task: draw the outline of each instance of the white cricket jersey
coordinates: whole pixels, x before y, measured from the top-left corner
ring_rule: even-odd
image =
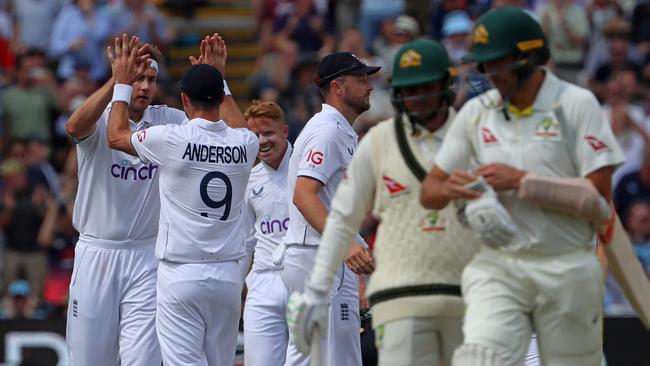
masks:
[[[311,118],[307,123],[296,140],[289,164],[287,182],[289,197],[289,227],[285,239],[285,244],[319,245],[321,235],[311,227],[294,204],[292,199],[297,177],[304,176],[313,178],[321,182],[323,186],[318,195],[328,211],[335,192],[344,175],[348,164],[357,146],[358,136],[350,124],[340,112],[328,104],[322,104],[322,110]]]
[[[272,255],[276,248],[282,243],[289,224],[287,189],[287,174],[292,148],[290,143],[277,170],[262,161],[253,168],[245,195],[245,205],[251,228],[248,232],[250,244],[249,255],[254,251],[253,271],[280,270],[280,266],[273,264]]]
[[[506,120],[502,108],[485,108],[480,98],[500,99],[497,89],[492,90],[467,102],[456,117],[435,160],[438,167],[449,173],[455,170],[467,170],[473,158],[480,164],[501,163],[549,177],[584,177],[603,167],[620,165],[623,161],[623,155],[594,95],[589,91],[559,79],[549,71],[545,69],[545,78],[534,103],[530,114],[520,116],[510,113],[510,121]],[[567,252],[578,247],[590,246],[596,231],[587,220],[552,210],[545,209],[518,199],[515,191],[499,193],[499,200],[510,213],[518,227],[519,231],[509,249],[549,253]]]
[[[160,182],[161,200],[160,221],[155,251],[156,257],[162,260],[181,263],[210,262],[236,260],[245,257],[244,240],[244,231],[240,220],[245,190],[259,147],[257,137],[247,129],[234,129],[227,127],[223,121],[213,122],[198,117],[181,126],[171,125],[154,127],[132,134],[131,141],[141,160],[160,165]]]
[[[143,163],[138,158],[109,147],[107,141],[107,122],[112,107],[108,106],[97,121],[94,133],[77,143],[78,175],[79,179],[78,190],[76,197],[73,218],[74,227],[84,239],[98,239],[119,242],[143,240],[155,238],[158,227],[158,217],[160,206],[158,183],[159,167],[157,163]],[[187,119],[184,112],[164,105],[146,107],[141,122],[128,121],[131,131],[139,131],[154,125],[171,124],[180,124]]]

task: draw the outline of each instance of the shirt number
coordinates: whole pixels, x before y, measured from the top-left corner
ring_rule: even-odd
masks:
[[[202,201],[210,208],[217,209],[225,206],[222,216],[218,219],[222,221],[227,221],[231,209],[232,197],[232,185],[230,180],[227,175],[221,172],[214,171],[205,175],[200,184],[200,193]],[[213,179],[220,179],[225,185],[226,193],[223,199],[219,201],[216,201],[209,197],[208,192],[208,186]],[[208,212],[203,212],[200,216],[208,217]]]

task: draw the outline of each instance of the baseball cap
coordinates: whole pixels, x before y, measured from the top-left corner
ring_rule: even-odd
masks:
[[[443,35],[446,36],[457,34],[471,33],[473,26],[472,22],[468,16],[465,11],[453,11],[446,15],[444,19],[442,30]]]
[[[324,57],[318,65],[316,75],[314,78],[315,83],[320,87],[330,81],[344,75],[371,75],[377,72],[382,67],[378,66],[369,66],[357,56],[350,52],[335,52]]]
[[[407,35],[416,36],[420,34],[420,28],[417,22],[413,17],[406,15],[400,15],[395,19],[394,28],[394,32],[398,34],[403,34]]]
[[[191,67],[184,75],[180,83],[180,89],[192,100],[211,103],[222,100],[224,96],[224,82],[222,74],[213,66],[205,64],[198,64]]]
[[[14,280],[9,284],[8,292],[11,297],[27,297],[31,294],[31,289],[29,283],[24,280]]]

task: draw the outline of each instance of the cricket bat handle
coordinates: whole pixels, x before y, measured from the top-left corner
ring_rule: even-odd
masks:
[[[310,366],[324,366],[322,361],[321,348],[321,332],[317,323],[312,331],[312,336],[310,356]]]

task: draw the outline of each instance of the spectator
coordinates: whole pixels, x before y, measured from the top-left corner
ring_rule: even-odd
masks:
[[[387,26],[386,43],[378,52],[378,53],[382,60],[385,70],[381,70],[387,75],[392,75],[392,70],[394,58],[395,55],[401,46],[417,38],[420,34],[419,25],[415,19],[406,15],[401,15],[393,21],[387,21]]]
[[[56,94],[56,82],[50,71],[44,67],[46,62],[42,53],[31,51],[17,58],[17,84],[7,88],[0,93],[0,107],[2,111],[6,134],[13,138],[28,138],[37,137],[49,142],[52,136],[52,115],[54,110],[58,109]]]
[[[53,58],[58,60],[58,69],[57,74],[59,78],[64,80],[72,77],[78,67],[83,65],[89,68],[92,80],[98,81],[103,79],[106,75],[108,63],[105,56],[103,39],[97,27],[98,21],[95,11],[95,0],[73,0],[71,4],[67,5],[58,15],[55,20],[49,46],[49,53]]]
[[[444,19],[447,14],[454,11],[463,11],[468,12],[470,9],[470,0],[443,0],[438,2],[434,7],[432,17],[432,35],[433,39],[437,40],[441,40],[443,36],[442,29],[444,23]]]
[[[636,202],[631,205],[624,221],[626,230],[627,231],[635,253],[650,280],[650,204],[647,202]],[[605,283],[605,297],[604,306],[605,314],[611,316],[636,316],[636,313],[625,296],[620,286],[614,279],[610,271],[608,271]]]
[[[587,44],[587,37],[589,33],[589,26],[586,12],[583,6],[576,5],[574,1],[558,0],[550,0],[548,4],[541,9],[539,17],[547,36],[552,59],[556,67],[555,72],[561,78],[574,83],[576,82],[576,73],[581,70]]]
[[[365,46],[366,50],[370,51],[374,44],[375,39],[378,35],[382,23],[387,20],[395,18],[404,13],[405,1],[403,0],[361,0],[359,15],[359,26],[365,42]]]
[[[589,21],[589,27],[591,31],[590,44],[592,47],[605,42],[604,29],[608,21],[614,18],[619,18],[624,16],[623,10],[619,3],[615,0],[592,0],[586,7],[587,16]]]
[[[606,83],[616,70],[627,68],[632,68],[638,72],[641,61],[641,56],[636,48],[630,46],[630,24],[623,18],[613,18],[608,21],[603,29],[606,41],[602,46],[594,45],[587,56],[585,64],[585,68],[590,80],[589,85],[595,94],[602,100],[605,86]]]
[[[0,313],[0,319],[10,320],[43,319],[42,311],[38,310],[36,306],[37,301],[31,296],[31,289],[29,283],[23,279],[19,279],[11,282],[8,288],[7,296],[4,301],[4,308]]]
[[[105,40],[112,40],[115,35],[119,35],[125,33],[132,35],[138,36],[141,42],[145,43],[154,44],[160,48],[163,49],[170,44],[174,37],[172,29],[168,27],[164,18],[156,6],[143,0],[125,0],[120,2],[111,3],[98,9],[96,18],[97,22],[98,34]]]
[[[643,161],[644,146],[650,143],[650,131],[645,124],[646,115],[644,109],[639,106],[632,103],[632,94],[636,85],[636,75],[633,70],[628,69],[617,72],[607,83],[605,97],[605,102],[601,109],[607,116],[612,126],[612,129],[625,155],[625,163],[617,169],[613,177],[614,185],[626,174],[639,169]]]
[[[35,293],[38,297],[42,294],[43,284],[47,268],[47,257],[37,242],[37,234],[42,222],[45,212],[46,203],[49,197],[46,190],[41,187],[33,187],[29,184],[26,167],[20,162],[15,160],[5,160],[0,167],[0,175],[4,180],[5,185],[2,195],[2,203],[0,209],[0,225],[5,235],[5,286],[18,278],[20,269],[24,272],[29,282],[34,286]]]
[[[14,17],[13,21],[14,27],[14,50],[17,55],[25,52],[29,49],[37,49],[43,51],[47,50],[54,21],[55,18],[68,0],[10,0],[10,12]]]
[[[50,157],[51,147],[46,141],[39,138],[33,138],[28,141],[27,148],[27,152],[24,160],[28,170],[28,175],[31,187],[44,187],[53,197],[58,197],[61,189],[58,175],[54,168],[49,161]]]
[[[37,239],[40,246],[48,251],[48,272],[45,279],[43,299],[52,316],[58,316],[64,314],[68,296],[68,289],[72,275],[74,256],[74,247],[78,239],[78,234],[72,224],[72,210],[67,210],[65,201],[68,200],[70,205],[74,198],[67,194],[68,197],[57,200],[51,199],[48,203],[47,213],[39,230]]]
[[[334,49],[335,42],[331,25],[323,14],[318,13],[314,4],[313,0],[295,0],[292,7],[284,14],[278,17],[274,25],[273,32],[276,37],[276,48],[281,49],[285,48],[287,43],[294,42],[298,47],[299,54],[307,54],[317,52],[321,57],[331,53]]]
[[[642,166],[636,171],[623,176],[619,182],[615,187],[613,197],[616,210],[622,217],[622,222],[626,221],[625,213],[629,212],[629,208],[633,202],[641,201],[650,203],[650,146],[646,145],[644,149],[644,158]]]
[[[470,35],[473,27],[473,23],[465,11],[454,11],[447,14],[444,19],[442,30],[443,38],[442,43],[448,51],[450,57],[454,63],[458,65],[462,63],[462,57],[466,55],[471,44],[471,40]]]

